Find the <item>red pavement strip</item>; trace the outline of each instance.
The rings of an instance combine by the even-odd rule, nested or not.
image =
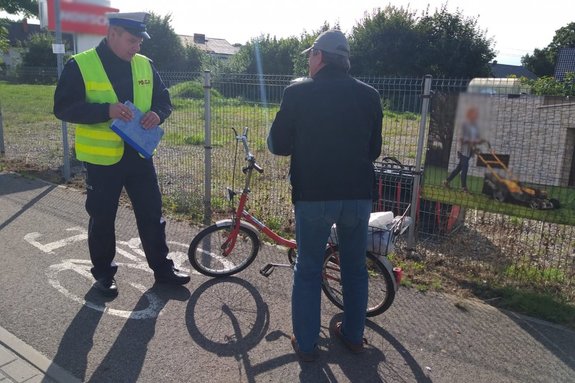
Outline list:
[[[30,382],[47,382],[51,380],[56,382],[65,383],[77,383],[82,382],[61,367],[55,364],[43,355],[24,342],[19,339],[2,327],[0,327],[0,382],[6,377],[18,382],[23,381]]]

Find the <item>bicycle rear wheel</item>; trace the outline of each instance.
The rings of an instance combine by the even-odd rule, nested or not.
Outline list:
[[[366,255],[366,265],[368,272],[368,305],[366,313],[368,317],[379,315],[388,309],[394,301],[396,291],[394,286],[393,277],[381,262],[372,254],[368,252]],[[324,261],[322,277],[322,288],[325,294],[331,302],[341,309],[343,309],[343,290],[341,280],[339,256],[339,252],[338,248],[334,246],[327,249]]]
[[[230,244],[226,242],[230,236],[233,229],[233,225],[231,222],[224,225],[212,225],[204,229],[193,238],[188,251],[188,257],[191,264],[197,271],[205,275],[215,277],[227,276],[235,274],[243,270],[251,264],[259,251],[260,241],[256,233],[244,227],[240,227],[235,243],[228,255],[223,254]]]

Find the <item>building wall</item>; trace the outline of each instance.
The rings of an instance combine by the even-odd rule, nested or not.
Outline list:
[[[2,56],[2,60],[6,67],[10,69],[15,69],[22,61],[22,57],[24,53],[24,48],[14,47],[10,47],[7,52],[4,52]]]

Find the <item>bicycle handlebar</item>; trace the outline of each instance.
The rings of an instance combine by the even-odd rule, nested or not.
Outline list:
[[[263,168],[256,163],[255,156],[251,153],[247,139],[248,127],[244,127],[243,133],[240,135],[238,135],[236,129],[232,128],[236,136],[236,140],[242,142],[246,156],[246,160],[249,164],[245,170],[252,168],[259,172],[259,173],[263,173]]]

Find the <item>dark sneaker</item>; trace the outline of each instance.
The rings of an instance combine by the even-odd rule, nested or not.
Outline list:
[[[94,286],[103,296],[110,297],[114,297],[118,295],[118,290],[115,279],[112,277],[109,278],[108,277],[104,278],[100,278],[95,282]]]
[[[155,273],[155,279],[157,283],[165,284],[180,285],[187,284],[190,280],[190,276],[187,274],[182,272],[175,268],[173,268],[167,272],[159,273]]]
[[[299,349],[299,346],[296,339],[294,335],[292,335],[291,338],[291,343],[294,350],[299,359],[304,362],[312,362],[316,361],[319,357],[317,353],[317,349],[313,349],[315,350],[311,352],[304,352]]]
[[[342,322],[337,322],[330,327],[332,334],[336,336],[352,353],[357,354],[365,352],[364,344],[367,344],[367,339],[363,338],[363,342],[359,343],[354,343],[348,340],[345,336],[342,331]]]

